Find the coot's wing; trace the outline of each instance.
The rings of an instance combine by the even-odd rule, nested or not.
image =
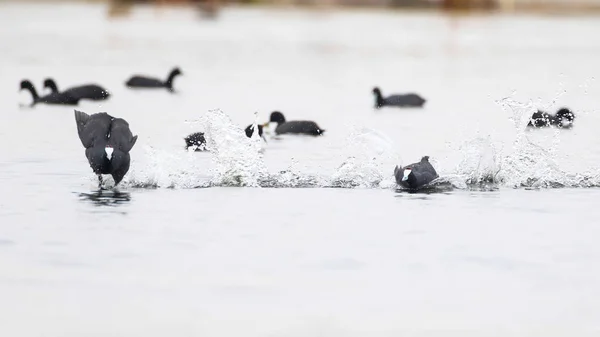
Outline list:
[[[87,85],[83,85],[70,88],[62,92],[64,93],[80,99],[100,99],[108,97],[109,93],[105,89],[100,86],[93,84],[89,84]]]
[[[385,100],[386,105],[394,105],[398,106],[400,105],[404,105],[405,103],[406,98],[405,95],[391,95],[383,99]]]
[[[89,148],[94,146],[96,142],[101,141],[107,142],[106,141],[110,132],[111,122],[114,118],[106,113],[99,113],[91,115],[91,116],[83,112],[75,110],[75,118],[79,137],[84,147]]]
[[[429,161],[429,156],[424,156],[419,163],[413,164],[413,174],[415,174],[419,186],[421,186],[429,183],[439,177],[436,171]]]
[[[115,118],[112,122],[110,129],[110,137],[108,143],[110,145],[116,150],[119,150],[128,153],[132,148],[135,144],[137,140],[137,135],[133,136],[130,130],[128,122],[123,119],[119,118]]]
[[[415,94],[398,94],[396,95],[392,95],[385,98],[385,102],[387,105],[404,106],[418,106],[424,104],[425,100],[419,96]]]

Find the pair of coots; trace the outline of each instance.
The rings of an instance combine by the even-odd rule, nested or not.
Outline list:
[[[412,93],[404,94],[397,94],[384,97],[381,91],[378,87],[374,87],[372,91],[375,96],[375,108],[377,109],[388,106],[391,107],[421,107],[425,104],[426,100],[417,94]]]
[[[319,126],[315,121],[286,121],[285,117],[280,111],[273,111],[270,116],[269,122],[257,125],[259,136],[263,137],[263,129],[272,123],[277,125],[274,131],[277,135],[284,134],[299,134],[315,136],[320,136],[326,131]],[[204,150],[206,142],[203,132],[197,132],[191,134],[184,138],[186,145],[186,149],[192,148],[196,151],[200,151]],[[247,137],[252,137],[254,130],[253,124],[246,126],[244,131]]]
[[[549,113],[545,112],[539,110],[532,115],[528,123],[527,127],[532,128],[543,128],[552,126],[563,129],[569,129],[573,127],[573,123],[575,118],[575,114],[570,110],[566,108],[561,108],[553,115]]]
[[[81,99],[98,100],[102,100],[107,99],[110,95],[107,90],[96,84],[87,84],[70,88],[61,92],[59,91],[55,81],[48,77],[44,82],[44,88],[49,88],[51,93],[43,96],[39,96],[33,84],[28,80],[21,81],[20,86],[20,90],[28,90],[32,96],[32,106],[38,103],[60,105],[77,105]]]

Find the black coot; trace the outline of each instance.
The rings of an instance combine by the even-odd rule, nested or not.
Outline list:
[[[402,94],[392,95],[387,97],[383,97],[381,91],[378,87],[373,88],[373,93],[375,96],[375,108],[379,109],[386,106],[399,107],[421,107],[425,104],[426,100],[417,94],[412,93],[406,94]]]
[[[172,92],[174,91],[173,82],[175,77],[182,74],[181,70],[176,67],[170,73],[165,82],[159,79],[145,76],[137,75],[133,76],[126,82],[126,86],[130,88],[165,88]]]
[[[302,134],[315,136],[319,136],[323,134],[325,130],[321,128],[313,121],[287,121],[282,113],[278,111],[275,111],[271,113],[269,122],[265,124],[267,125],[273,122],[277,124],[275,131],[276,134]]]
[[[99,183],[99,187],[101,187],[103,174],[111,174],[115,182],[115,186],[120,183],[123,178],[128,171],[130,166],[130,151],[137,141],[137,135],[133,136],[130,130],[128,122],[123,119],[113,117],[105,113],[100,113],[89,115],[83,112],[75,110],[75,120],[79,137],[85,149],[85,153],[89,163],[94,173],[98,175]]]
[[[404,167],[400,167],[396,166],[394,170],[394,174],[397,184],[405,188],[413,190],[418,189],[428,184],[438,177],[438,175],[436,171],[430,163],[428,156],[423,156],[420,162],[411,164]]]

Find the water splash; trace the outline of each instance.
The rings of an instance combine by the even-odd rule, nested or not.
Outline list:
[[[217,108],[216,110],[211,110],[201,119],[207,143],[207,149],[211,154],[212,159],[214,166],[211,184],[218,186],[241,186],[260,187],[259,181],[265,177],[267,172],[264,162],[261,149],[262,140],[257,132],[253,132],[252,138],[248,138],[243,130],[232,122],[229,116]],[[257,124],[255,119],[254,124],[254,130],[257,130]]]
[[[510,119],[514,123],[516,134],[511,146],[496,145],[490,137],[478,138],[465,142],[460,149],[464,156],[454,174],[463,178],[466,186],[495,185],[516,188],[547,188],[570,187],[591,187],[600,186],[600,181],[597,173],[570,173],[561,169],[556,157],[558,147],[560,143],[561,131],[553,129],[550,141],[544,141],[543,145],[539,145],[530,139],[526,126],[532,113],[537,111],[531,102],[524,104],[508,98],[498,101],[503,109],[510,112]]]
[[[265,144],[256,131],[250,139],[222,110],[212,110],[195,122],[205,133],[207,153],[202,154],[191,152],[158,150],[151,146],[144,147],[146,164],[135,163],[132,167],[143,167],[131,171],[123,184],[133,187],[144,188],[197,188],[219,186],[238,186],[280,188],[370,188],[393,189],[397,187],[393,175],[393,168],[402,161],[392,141],[383,134],[368,128],[355,128],[348,134],[344,145],[339,151],[341,164],[328,173],[325,167],[314,175],[294,162],[287,169],[277,172],[269,172],[264,161],[262,148]],[[518,188],[594,187],[600,186],[600,175],[594,172],[578,173],[568,173],[561,168],[556,157],[556,149],[560,143],[560,131],[554,130],[551,142],[545,141],[542,147],[530,139],[525,127],[530,114],[535,110],[532,103],[523,104],[507,98],[500,101],[501,107],[510,113],[510,118],[514,123],[516,134],[509,145],[496,141],[490,136],[481,136],[465,141],[455,150],[463,156],[449,172],[443,172],[432,155],[432,161],[440,176],[434,183],[446,188],[490,190],[501,187]]]
[[[352,131],[346,140],[345,152],[350,154],[337,169],[331,178],[330,183],[331,187],[339,187],[350,188],[354,187],[371,188],[387,188],[391,187],[395,184],[393,176],[393,167],[400,159],[394,149],[393,142],[384,135],[374,130],[366,128],[359,128]]]
[[[491,137],[478,137],[472,140],[466,142],[459,147],[459,151],[464,155],[455,170],[456,174],[463,178],[465,186],[483,185],[490,184],[494,184],[498,182],[501,169],[501,164],[499,160],[499,152],[497,148],[493,143]],[[451,181],[456,182],[456,178]]]
[[[157,149],[152,146],[146,145],[144,148],[144,159],[149,160],[145,165],[141,165],[141,169],[135,169],[138,165],[134,161],[132,164],[132,169],[121,184],[136,188],[193,188],[208,187],[210,184],[210,177],[206,172],[201,160],[195,155],[193,151],[180,151],[175,152]]]

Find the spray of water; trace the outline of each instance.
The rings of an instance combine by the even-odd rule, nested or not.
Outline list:
[[[366,128],[354,128],[349,134],[341,151],[341,163],[329,174],[310,174],[293,164],[287,169],[280,172],[269,172],[263,158],[263,141],[256,131],[249,139],[243,130],[232,122],[228,115],[220,110],[210,110],[195,123],[204,131],[209,156],[200,156],[196,153],[183,151],[176,153],[161,151],[149,146],[145,148],[145,157],[149,161],[140,169],[131,171],[125,183],[133,187],[156,188],[193,188],[217,186],[236,186],[280,188],[285,187],[386,188],[396,188],[392,169],[402,162],[392,141],[377,131]],[[513,141],[509,144],[496,142],[489,136],[481,136],[466,141],[457,148],[462,157],[450,172],[437,172],[441,176],[436,183],[449,184],[458,189],[485,189],[502,187],[525,188],[582,187],[600,186],[599,174],[570,174],[561,169],[555,157],[555,151],[560,141],[560,132],[555,131],[552,141],[540,146],[531,141],[525,127],[535,109],[532,103],[523,104],[507,98],[499,101],[501,107],[509,114],[516,133]],[[256,115],[253,127],[257,130]],[[431,161],[436,166],[435,155]]]

